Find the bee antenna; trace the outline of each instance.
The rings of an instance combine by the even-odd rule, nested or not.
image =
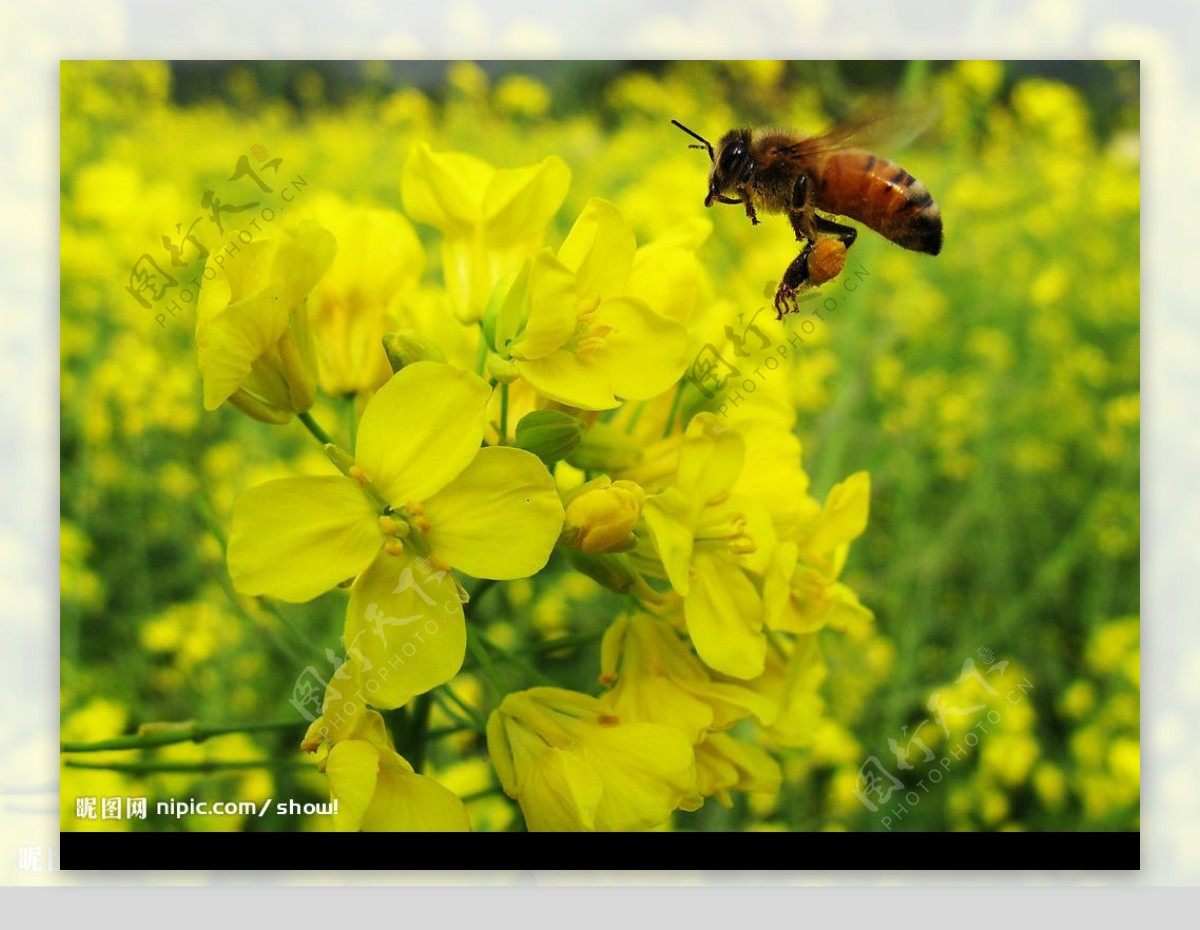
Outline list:
[[[686,133],[699,141],[702,145],[689,144],[689,148],[701,148],[706,149],[710,157],[710,160],[715,162],[715,154],[711,143],[695,132],[689,129],[673,118],[671,122],[680,129]]]

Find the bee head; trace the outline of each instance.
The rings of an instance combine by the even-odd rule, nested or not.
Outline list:
[[[714,200],[720,200],[734,185],[748,181],[754,167],[754,160],[750,150],[750,131],[746,129],[732,130],[724,135],[718,145],[718,151],[714,158],[705,205],[710,207]]]
[[[693,144],[688,147],[706,150],[712,162],[708,193],[705,199],[705,206],[710,208],[715,200],[726,203],[740,203],[741,199],[727,197],[725,192],[736,185],[748,181],[755,167],[754,159],[750,152],[751,133],[749,129],[731,130],[722,137],[717,150],[704,138],[678,121],[673,119],[672,124],[702,144]]]

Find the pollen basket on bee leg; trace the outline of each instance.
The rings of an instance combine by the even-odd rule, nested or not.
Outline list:
[[[814,287],[827,282],[838,276],[844,268],[846,259],[846,246],[837,238],[826,238],[818,241],[808,256],[807,265],[809,276],[809,281]]]

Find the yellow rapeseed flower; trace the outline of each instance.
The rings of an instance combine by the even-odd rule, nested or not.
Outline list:
[[[769,697],[736,683],[716,680],[687,647],[684,641],[666,620],[644,613],[622,614],[606,631],[601,647],[601,680],[613,687],[605,699],[622,718],[669,725],[685,733],[694,744],[700,742],[709,731],[725,729],[750,715],[765,725],[771,725],[779,706]]]
[[[308,220],[294,229],[241,244],[236,238],[210,258],[219,270],[201,291],[198,303],[196,335],[199,367],[203,382],[205,409],[214,410],[227,401],[254,418],[269,423],[285,423],[296,413],[308,411],[316,396],[316,364],[304,301],[332,260],[337,246],[330,231]]]
[[[869,505],[869,475],[860,471],[832,489],[824,506],[812,520],[797,527],[790,539],[776,546],[763,586],[767,626],[773,629],[794,633],[813,632],[827,625],[844,631],[863,630],[873,619],[873,613],[860,603],[856,594],[838,579],[849,543],[865,530]]]
[[[354,576],[345,632],[346,648],[358,648],[379,687],[371,692],[375,706],[394,707],[454,676],[460,668],[465,648],[465,621],[449,566],[476,577],[502,580],[529,576],[543,568],[561,531],[563,511],[551,476],[535,455],[515,448],[481,447],[489,387],[476,375],[434,362],[418,362],[399,371],[368,403],[360,421],[355,459],[341,476],[280,478],[252,488],[236,502],[227,561],[235,587],[246,595],[268,595],[291,601],[306,601]],[[424,643],[422,630],[436,637],[433,647]]]
[[[651,829],[664,823],[681,804],[694,797],[696,775],[692,745],[682,732],[668,726],[623,721],[598,699],[563,689],[541,687],[509,694],[487,722],[488,750],[505,792],[519,803],[531,831],[627,831]]]
[[[681,324],[658,313],[628,289],[636,251],[635,234],[612,203],[594,198],[585,207],[556,256],[547,248],[532,258],[517,277],[499,313],[495,330],[495,346],[501,358],[511,360],[517,373],[543,395],[558,402],[587,410],[611,409],[626,399],[645,400],[659,395],[676,383],[686,368],[687,331]]]
[[[465,323],[480,319],[495,284],[516,271],[527,256],[540,246],[546,225],[561,206],[570,181],[570,170],[560,158],[550,157],[536,165],[518,169],[498,169],[476,157],[460,153],[435,153],[424,142],[415,146],[403,170],[402,191],[406,212],[415,220],[435,227],[442,232],[442,264],[444,279],[457,315]]]
[[[316,343],[321,385],[331,395],[368,393],[382,386],[392,373],[380,340],[392,327],[388,310],[392,301],[412,288],[420,279],[425,263],[423,250],[411,225],[399,212],[365,207],[351,208],[327,200],[320,211],[321,220],[330,227],[338,241],[338,253],[327,273],[318,283],[309,302],[311,326]]]
[[[333,828],[338,831],[422,832],[440,831],[469,831],[470,825],[466,810],[457,796],[432,778],[417,774],[409,763],[397,753],[382,717],[377,712],[364,710],[354,726],[336,735],[322,764],[330,782],[331,799],[337,802]],[[303,748],[315,752],[319,739],[307,736]],[[309,733],[320,727],[322,720],[318,718]]]
[[[753,679],[763,672],[767,644],[763,629],[763,600],[754,579],[764,574],[775,539],[767,509],[753,499],[730,494],[743,468],[745,453],[744,441],[736,431],[723,427],[717,415],[701,412],[690,421],[680,453],[675,485],[647,499],[644,510],[646,524],[673,589],[683,596],[687,629],[700,657],[710,668],[736,678]]]
[[[749,741],[739,740],[728,734],[719,732],[710,734],[696,749],[697,774],[697,793],[703,797],[714,796],[723,807],[732,808],[731,790],[736,790],[771,795],[778,794],[782,781],[782,775],[778,762],[765,750]]]

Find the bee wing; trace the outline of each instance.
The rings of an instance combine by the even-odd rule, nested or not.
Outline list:
[[[937,107],[919,108],[893,107],[861,109],[848,119],[819,134],[808,137],[782,150],[799,159],[841,150],[854,149],[892,151],[901,148],[925,131],[938,115]]]

